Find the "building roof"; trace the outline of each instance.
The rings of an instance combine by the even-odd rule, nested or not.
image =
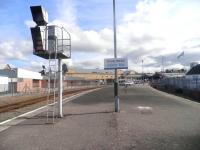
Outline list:
[[[69,70],[73,71],[75,73],[101,73],[112,74],[115,72],[113,70],[109,70],[97,69],[82,69],[74,68]]]
[[[5,69],[0,69],[0,74],[1,76],[5,76],[11,78],[20,78],[35,79],[42,79],[42,77],[40,73],[36,72],[23,69],[19,68],[10,68],[12,69],[7,68]]]
[[[9,69],[0,69],[0,74],[1,76],[5,76],[9,78],[17,78],[17,73],[16,69],[11,69],[13,70]]]
[[[199,64],[195,66],[188,71],[186,75],[200,75],[200,64]]]
[[[6,64],[4,68],[2,69],[6,69],[11,70],[11,68],[9,64]]]
[[[64,80],[72,81],[77,80],[77,81],[81,80],[85,80],[85,78],[79,77],[72,77],[66,76],[65,75]]]
[[[136,71],[132,70],[126,70],[128,71],[124,71],[124,75],[133,75],[138,74]]]

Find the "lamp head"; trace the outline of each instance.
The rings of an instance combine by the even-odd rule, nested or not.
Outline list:
[[[33,20],[37,25],[38,26],[46,26],[48,23],[48,15],[47,11],[43,10],[45,9],[41,7],[43,6],[30,6],[31,11]]]

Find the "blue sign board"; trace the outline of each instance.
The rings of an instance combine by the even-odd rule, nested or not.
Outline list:
[[[104,68],[105,70],[112,69],[128,69],[128,62],[127,58],[107,58],[109,59],[104,59]]]

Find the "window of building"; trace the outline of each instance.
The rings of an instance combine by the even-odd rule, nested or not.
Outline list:
[[[39,80],[35,79],[33,79],[33,88],[35,88],[39,87]]]

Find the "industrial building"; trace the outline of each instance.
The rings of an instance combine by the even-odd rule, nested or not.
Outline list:
[[[1,78],[0,85],[0,92],[9,93],[22,93],[39,92],[43,92],[47,91],[48,83],[48,77],[46,76],[42,76],[41,73],[19,68],[12,68],[8,65],[7,65],[2,69],[0,69],[0,80]],[[63,80],[63,86],[64,88],[68,88],[80,86],[86,86],[104,84],[112,84],[114,79],[114,74],[113,70],[90,69],[76,69],[72,68],[68,70],[68,72],[64,75]],[[119,79],[123,76],[125,72],[122,70],[118,70],[118,75]]]
[[[3,92],[13,93],[20,92],[25,92],[36,91],[39,89],[46,88],[46,80],[43,80],[43,78],[40,73],[27,70],[19,68],[10,68],[9,66],[2,69],[0,69],[0,75],[2,79],[1,83],[1,90],[5,90]]]
[[[82,78],[86,80],[96,80],[94,81],[110,84],[108,83],[113,83],[114,77],[114,72],[112,70],[108,70],[94,69],[69,69],[69,70],[65,76],[72,77],[77,77]],[[120,77],[123,73],[123,71],[122,70],[118,70],[118,77]]]
[[[46,76],[42,76],[41,73],[19,68],[12,68],[8,65],[7,65],[2,69],[0,69],[0,80],[1,78],[0,85],[0,92],[9,93],[22,93],[39,92],[47,91],[48,83],[48,77]],[[79,86],[87,86],[100,84],[104,83],[105,84],[113,83],[114,78],[114,74],[113,71],[108,71],[97,69],[69,69],[69,71],[67,72],[63,78],[63,84],[64,88],[69,88]],[[118,76],[119,76],[123,73],[120,69],[118,72]]]
[[[4,92],[8,91],[8,84],[9,80],[8,82],[8,77],[2,76],[0,76],[0,93],[6,93]]]

